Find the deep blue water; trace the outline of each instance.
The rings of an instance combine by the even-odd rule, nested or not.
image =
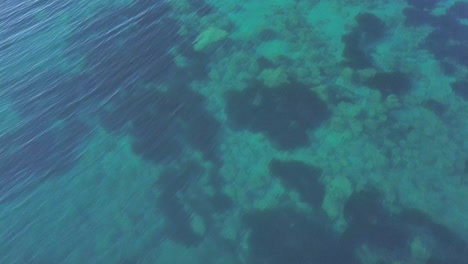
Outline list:
[[[342,8],[318,1],[303,3],[290,0],[240,2],[139,0],[117,1],[4,0],[0,5],[0,263],[241,263],[280,264],[399,263],[468,264],[468,146],[465,141],[468,136],[468,2],[459,1],[407,1],[382,3],[383,8],[370,1],[343,4]]]

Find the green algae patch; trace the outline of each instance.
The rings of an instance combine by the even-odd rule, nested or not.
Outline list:
[[[194,50],[198,51],[202,50],[209,45],[216,42],[220,41],[224,39],[228,36],[228,32],[219,28],[215,27],[210,27],[201,33],[200,33],[196,39],[194,45]]]

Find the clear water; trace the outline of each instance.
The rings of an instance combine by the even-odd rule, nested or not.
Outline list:
[[[119,0],[5,0],[0,3],[0,263],[240,263],[281,264],[402,263],[461,264],[468,262],[468,1],[377,0],[349,1],[239,0]]]

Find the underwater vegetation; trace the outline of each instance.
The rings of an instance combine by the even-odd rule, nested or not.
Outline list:
[[[382,202],[379,198],[378,193],[371,191],[364,191],[352,195],[345,205],[344,212],[346,218],[349,226],[343,235],[344,239],[348,244],[353,245],[361,244],[365,243],[372,247],[390,250],[399,250],[404,249],[410,237],[410,229],[399,219],[395,216],[391,214],[383,207]]]
[[[265,135],[279,148],[283,150],[291,150],[308,144],[309,140],[307,132],[319,126],[329,118],[330,112],[326,104],[313,92],[309,90],[307,86],[295,81],[288,83],[275,88],[271,88],[259,82],[253,82],[247,89],[240,91],[230,91],[226,93],[226,99],[227,103],[226,110],[229,121],[233,128],[239,130],[245,129],[254,132],[259,132]]]
[[[440,66],[444,73],[450,75],[455,75],[460,67],[463,68],[468,68],[468,36],[466,32],[468,32],[468,26],[460,20],[467,19],[468,7],[468,3],[460,1],[456,2],[449,7],[444,15],[434,15],[429,12],[437,3],[437,1],[407,1],[416,8],[406,8],[403,12],[406,18],[406,26],[416,27],[421,26],[431,26],[433,29],[427,36],[421,46],[431,52],[435,58],[439,61]],[[458,80],[451,84],[452,90],[456,95],[466,100],[467,96],[466,80],[457,75]]]
[[[233,209],[234,203],[230,197],[224,194],[220,188],[222,186],[212,183],[220,177],[216,170],[211,172],[201,166],[198,161],[191,160],[186,162],[180,162],[175,166],[166,167],[154,187],[157,193],[157,201],[156,205],[158,212],[161,212],[165,219],[164,230],[166,236],[170,239],[178,243],[187,247],[193,247],[199,245],[204,239],[219,239],[217,235],[212,234],[207,238],[206,232],[214,229],[214,217],[221,215],[231,209]],[[208,173],[210,179],[203,187],[196,184]],[[206,189],[215,190],[207,192]]]
[[[455,17],[459,19],[467,19],[468,17],[468,3],[464,1],[460,1],[456,2],[452,5],[450,7],[447,11],[447,15]]]
[[[81,75],[102,95],[109,96],[120,90],[129,90],[150,82],[160,83],[169,82],[176,86],[175,82],[183,82],[183,86],[197,79],[203,79],[206,75],[207,56],[193,50],[192,44],[196,37],[189,34],[181,38],[177,33],[181,26],[177,20],[168,16],[173,8],[165,1],[135,1],[131,6],[119,8],[115,7],[102,9],[96,15],[76,24],[73,32],[68,39],[69,46],[67,50],[68,56],[75,58],[84,58],[85,68]],[[187,57],[187,67],[180,69],[174,65],[174,55],[170,50],[176,50],[179,54]],[[209,6],[196,2],[192,3],[198,6],[199,10],[209,9]]]
[[[126,128],[134,137],[133,150],[145,160],[158,163],[171,161],[179,159],[188,146],[199,151],[209,160],[217,161],[217,138],[220,128],[220,124],[204,107],[205,98],[187,87],[172,87],[164,92],[153,90],[138,90],[129,94],[125,94],[113,101],[114,106],[101,114],[101,120],[104,127],[109,131],[117,131]]]
[[[468,100],[468,81],[463,80],[459,80],[452,83],[451,84],[452,91],[457,95],[464,99],[464,100]]]
[[[369,80],[367,84],[369,87],[380,91],[382,95],[386,97],[391,94],[398,95],[402,95],[407,92],[411,89],[411,81],[408,75],[404,73],[400,72],[378,72]]]
[[[192,0],[194,1],[190,1],[190,4],[195,11],[197,15],[202,17],[207,16],[213,13],[215,8],[211,5],[203,0]]]
[[[246,225],[252,230],[248,241],[250,249],[253,251],[253,263],[267,264],[276,264],[289,263],[293,264],[310,263],[336,264],[343,263],[358,264],[351,252],[341,247],[339,237],[323,222],[319,219],[315,219],[305,214],[291,209],[276,208],[263,211],[257,211],[246,214],[245,219]]]
[[[343,52],[343,56],[345,59],[344,64],[354,69],[362,69],[372,67],[373,65],[372,53],[373,45],[384,37],[386,32],[386,25],[382,20],[372,13],[361,13],[355,17],[357,25],[351,32],[343,36],[342,40],[345,45]]]
[[[403,9],[403,13],[405,17],[405,26],[412,26],[416,27],[419,26],[430,25],[434,22],[434,18],[429,11],[410,7]]]
[[[21,205],[18,214],[3,213],[0,218],[0,230],[15,223],[13,229],[0,232],[0,238],[6,233],[7,246],[0,246],[0,261],[13,259],[20,263],[87,263],[98,258],[106,263],[375,264],[466,264],[468,245],[456,193],[465,182],[468,163],[463,144],[465,100],[468,98],[466,3],[407,0],[388,10],[399,10],[394,14],[375,5],[375,1],[345,1],[342,5],[327,1],[154,1],[155,0],[107,1],[112,4],[87,0],[67,1],[57,7],[61,12],[71,6],[86,6],[86,10],[67,12],[53,23],[67,24],[58,49],[73,63],[38,72],[23,79],[4,75],[10,89],[0,91],[20,126],[0,125],[0,191],[5,202],[31,190],[44,181],[49,182],[27,194],[34,199]],[[36,26],[38,31],[47,28],[47,13],[25,16],[33,19],[16,24],[0,17],[0,22],[12,27],[11,33]],[[28,1],[22,8],[45,9],[50,1]],[[0,56],[14,50],[15,44],[0,41]],[[350,12],[348,2],[359,7]],[[1,203],[3,209],[17,204]]]
[[[426,215],[416,210],[408,209],[403,209],[400,213],[391,212],[383,206],[383,201],[380,194],[374,190],[365,190],[352,195],[345,205],[345,216],[349,226],[343,234],[343,239],[348,246],[360,244],[365,244],[369,247],[385,251],[387,256],[395,256],[395,258],[409,258],[411,244],[417,239],[422,239],[429,249],[428,263],[464,263],[467,255],[466,250],[468,243],[449,230],[441,225],[434,222]]]
[[[272,175],[280,179],[284,186],[294,190],[298,192],[303,200],[308,203],[319,208],[321,206],[325,192],[323,185],[319,181],[322,171],[321,169],[310,165],[303,162],[291,160],[285,161],[274,159],[268,164]]]
[[[423,106],[430,110],[440,117],[444,115],[447,111],[448,109],[447,105],[445,105],[442,103],[436,100],[432,99],[427,99],[429,100],[424,101]]]
[[[468,67],[468,38],[466,33],[468,29],[468,25],[464,24],[459,20],[466,18],[466,11],[468,8],[467,2],[456,2],[447,10],[446,14],[438,15],[434,15],[429,12],[437,3],[430,1],[426,3],[422,2],[413,3],[414,8],[407,8],[403,10],[406,20],[405,22],[406,26],[416,27],[428,25],[434,28],[432,32],[428,34],[422,47],[431,52],[440,63],[447,63],[447,60],[458,64],[463,67]]]
[[[407,0],[406,2],[411,6],[421,10],[430,10],[434,9],[437,5],[439,1],[435,0]]]
[[[2,193],[6,193],[15,186],[26,185],[29,190],[33,186],[26,181],[42,181],[46,175],[60,175],[72,168],[80,152],[79,146],[85,143],[91,131],[81,119],[82,114],[96,113],[104,100],[120,89],[135,83],[135,79],[146,81],[157,77],[170,69],[171,59],[167,52],[175,40],[169,37],[175,36],[173,30],[178,30],[170,23],[159,22],[167,12],[167,8],[161,8],[164,4],[155,8],[154,3],[139,1],[130,9],[107,10],[78,24],[76,30],[68,40],[70,44],[67,56],[74,57],[86,56],[86,70],[76,75],[56,71],[46,70],[36,75],[8,80],[4,85],[7,89],[4,93],[12,102],[14,108],[25,121],[20,128],[0,136],[6,160],[1,165],[4,171]],[[49,25],[38,20],[38,13],[48,6],[47,0],[22,4],[8,15],[25,15],[22,20],[5,18],[5,23],[9,25],[7,31],[1,31],[5,36],[32,31],[28,34],[39,32]],[[120,26],[131,17],[137,17],[138,21],[132,23],[133,27],[123,31],[117,38],[108,36],[121,30]],[[62,5],[54,5],[53,13],[60,12],[72,4],[65,0]],[[15,150],[14,142],[26,142]],[[147,56],[148,52],[155,57]]]
[[[180,199],[180,194],[192,183],[203,173],[203,169],[199,165],[194,162],[190,162],[177,169],[167,169],[161,176],[158,182],[163,188],[161,188],[162,192],[158,198],[158,207],[163,213],[166,219],[166,231],[169,238],[180,243],[191,247],[201,241],[201,237],[192,230],[191,223],[191,212],[184,208],[184,204]]]
[[[329,226],[329,222],[318,211],[311,215],[288,208],[279,207],[270,209],[249,212],[244,217],[245,224],[251,231],[248,242],[255,263],[325,263],[329,264],[350,263],[362,263],[365,254],[361,250],[365,247],[384,256],[380,261],[404,261],[410,261],[414,256],[411,248],[414,243],[424,243],[429,249],[426,263],[450,263],[463,264],[468,254],[466,250],[468,243],[463,240],[443,226],[436,223],[419,211],[405,209],[398,213],[394,213],[385,208],[378,192],[371,190],[364,190],[353,194],[346,203],[344,212],[347,222],[347,227],[343,233],[338,233]]]
[[[176,34],[180,27],[176,20],[169,17],[170,5],[163,1],[156,3],[145,1],[136,1],[131,7],[106,9],[97,14],[98,19],[90,19],[76,26],[76,32],[69,40],[72,44],[70,50],[70,56],[84,56],[87,69],[82,76],[93,83],[101,98],[107,98],[117,91],[121,91],[100,114],[102,125],[109,131],[120,130],[129,123],[128,130],[134,137],[133,150],[146,160],[156,162],[176,160],[184,150],[186,144],[202,152],[208,158],[215,159],[216,145],[215,139],[219,129],[219,123],[203,108],[204,98],[189,88],[190,81],[206,78],[206,56],[193,50],[190,35],[182,38]],[[176,48],[181,55],[187,56],[187,66],[179,70],[174,63],[174,55],[169,52]],[[155,89],[144,89],[138,86],[147,83],[169,85],[168,92],[162,92]],[[209,6],[194,2],[200,12],[210,13]]]

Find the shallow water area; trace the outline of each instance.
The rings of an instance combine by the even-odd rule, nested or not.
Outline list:
[[[465,1],[373,0],[339,2],[279,0],[272,1],[156,0],[64,0],[7,0],[0,3],[0,263],[168,263],[351,264],[376,263],[464,264],[468,258],[468,131],[468,27]]]

